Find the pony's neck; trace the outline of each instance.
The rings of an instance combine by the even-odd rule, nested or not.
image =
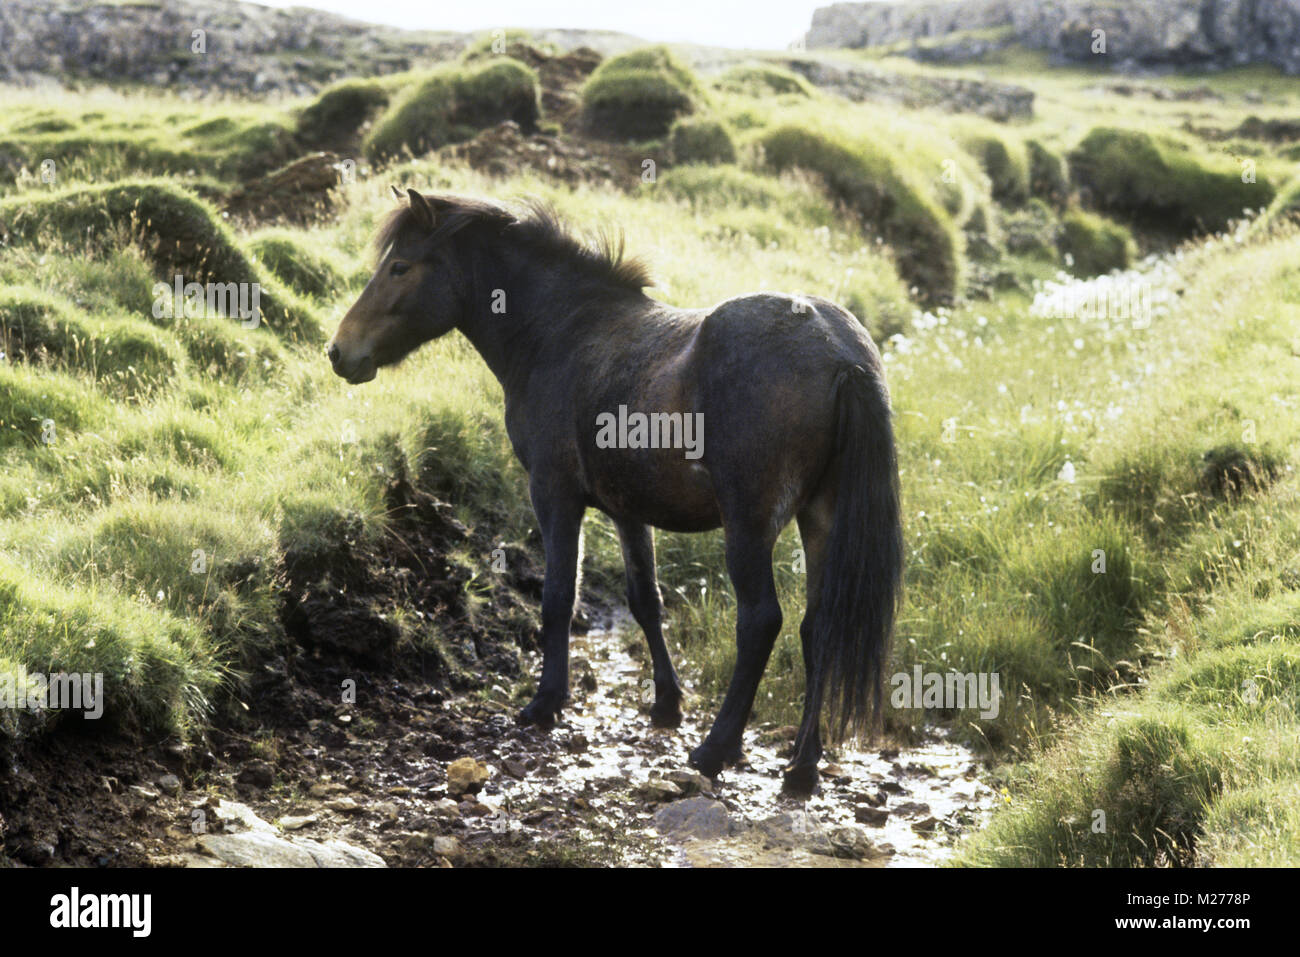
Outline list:
[[[523,388],[533,367],[550,342],[560,338],[573,343],[582,315],[596,303],[607,301],[612,293],[578,266],[563,262],[540,262],[526,250],[514,249],[482,250],[466,264],[469,293],[465,317],[458,326],[501,383],[508,397]]]

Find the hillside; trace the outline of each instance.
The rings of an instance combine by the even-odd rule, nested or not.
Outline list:
[[[45,32],[0,45],[13,78],[0,119],[0,685],[29,691],[46,672],[101,676],[103,720],[65,710],[0,708],[0,861],[26,866],[373,864],[432,866],[675,864],[1129,866],[1300,864],[1300,618],[1297,344],[1300,339],[1300,80],[1267,65],[1128,80],[1017,55],[971,68],[920,62],[891,50],[741,52],[639,45],[586,33],[420,38],[309,13],[239,6],[224,60],[150,79],[171,51],[172,5],[33,5],[4,5]],[[373,275],[375,233],[394,207],[393,187],[549,203],[584,236],[618,232],[653,271],[652,299],[698,307],[762,289],[825,296],[853,312],[884,354],[898,442],[907,555],[906,590],[888,675],[998,675],[1000,706],[892,703],[881,739],[843,742],[828,754],[820,793],[798,801],[777,791],[805,691],[798,623],[807,569],[793,525],[777,541],[774,579],[786,615],[736,765],[709,781],[684,764],[724,693],[735,658],[736,615],[721,532],[656,537],[669,644],[690,692],[682,728],[649,727],[645,640],[627,620],[619,536],[604,514],[588,515],[569,713],[548,733],[513,721],[536,687],[543,553],[525,477],[505,431],[502,388],[464,338],[453,332],[361,386],[337,378],[321,348]],[[257,322],[231,303],[174,294],[177,281],[259,290]]]
[[[816,10],[806,40],[808,47],[893,47],[906,55],[931,62],[969,62],[1013,44],[1049,55],[1053,63],[1084,65],[1127,72],[1225,69],[1250,64],[1268,64],[1291,74],[1300,73],[1300,3],[1295,0],[1139,0],[1122,4],[1081,0],[909,0],[885,3],[836,3]]]

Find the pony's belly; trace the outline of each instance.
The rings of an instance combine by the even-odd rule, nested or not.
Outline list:
[[[667,530],[688,532],[708,530],[720,526],[721,519],[710,475],[703,463],[683,459],[679,451],[674,455],[620,455],[592,463],[598,467],[588,472],[594,504],[615,518],[635,521]]]

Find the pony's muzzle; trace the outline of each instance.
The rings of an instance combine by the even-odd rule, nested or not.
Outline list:
[[[326,351],[335,374],[345,379],[351,384],[360,384],[374,379],[377,369],[371,355],[365,355],[358,361],[349,363],[344,361],[341,351],[337,344],[331,344]]]

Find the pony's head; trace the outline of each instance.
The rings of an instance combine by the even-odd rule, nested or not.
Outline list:
[[[395,210],[381,229],[377,239],[379,252],[377,269],[359,297],[344,316],[326,351],[336,374],[355,384],[373,380],[378,368],[398,362],[422,344],[455,329],[466,309],[468,290],[459,260],[448,241],[454,233],[483,215],[483,211],[436,197],[426,197],[413,189],[406,192],[408,203]],[[393,187],[400,201],[403,195]]]

